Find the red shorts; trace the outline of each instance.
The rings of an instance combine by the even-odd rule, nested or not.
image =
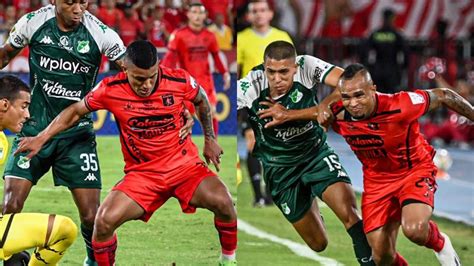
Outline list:
[[[209,103],[210,103],[211,107],[215,108],[217,104],[217,98],[215,90],[211,89],[213,90],[207,90],[205,91],[207,95]],[[185,105],[188,110],[189,110],[191,114],[196,114],[194,104],[191,102],[185,101]]]
[[[126,174],[122,180],[114,186],[112,190],[117,190],[122,192],[140,205],[146,212],[140,219],[147,222],[155,211],[160,207],[171,197],[177,198],[181,206],[183,212],[188,213],[194,213],[196,208],[189,204],[193,196],[195,191],[199,185],[205,178],[218,175],[213,172],[201,161],[192,161],[166,174],[147,171],[132,171]]]
[[[434,194],[437,188],[435,177],[437,170],[433,167],[429,167],[413,171],[406,177],[398,181],[389,184],[385,184],[378,189],[372,187],[370,191],[364,191],[362,198],[362,215],[364,226],[364,232],[368,233],[384,225],[388,222],[401,220],[401,211],[402,207],[411,201],[425,203],[434,208]]]

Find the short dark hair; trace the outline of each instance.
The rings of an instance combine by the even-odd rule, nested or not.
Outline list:
[[[188,8],[189,9],[192,7],[196,6],[200,7],[204,7],[205,9],[205,6],[199,1],[191,1],[193,2],[189,3]]]
[[[127,48],[126,53],[126,58],[132,62],[136,66],[143,69],[148,69],[155,65],[158,59],[157,51],[155,46],[151,42],[144,40],[133,41]]]
[[[15,100],[19,97],[19,93],[20,91],[24,91],[30,93],[31,93],[31,89],[28,85],[18,78],[12,75],[6,75],[0,78],[0,99],[6,98],[10,101],[14,101]]]
[[[359,63],[354,63],[356,64],[351,64],[347,66],[341,76],[342,79],[347,80],[354,78],[355,75],[361,72],[367,73],[368,72],[367,68],[363,65]]]
[[[277,60],[281,60],[293,58],[296,58],[296,51],[294,46],[290,43],[286,41],[276,41],[271,43],[265,48],[263,61],[264,60],[265,62],[266,58],[269,58]]]

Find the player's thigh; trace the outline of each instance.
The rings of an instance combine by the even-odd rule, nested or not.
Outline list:
[[[19,214],[10,214],[3,216],[0,222],[0,236],[6,240],[3,245],[3,252],[5,256],[11,255],[27,249],[39,246],[46,246],[46,237],[48,228],[49,214],[31,213],[21,213]]]
[[[39,152],[39,153],[30,160],[25,157],[28,152],[22,153],[16,156],[12,154],[17,150],[20,139],[16,137],[13,142],[12,146],[7,163],[5,167],[4,174],[5,179],[13,178],[29,180],[34,186],[38,181],[49,169],[51,165],[54,160],[54,153],[57,146],[57,140],[52,140],[46,143]]]
[[[227,187],[222,180],[199,159],[198,161],[189,163],[180,170],[180,174],[175,175],[172,180],[174,188],[173,196],[177,198],[184,213],[191,213],[195,211],[195,208],[205,208],[222,215],[235,217],[235,213],[231,196]]]
[[[265,182],[270,190],[272,198],[275,204],[290,223],[294,223],[302,219],[311,207],[314,198],[312,195],[310,187],[305,185],[301,180],[303,174],[301,166],[291,167],[276,167],[264,166],[264,176]]]
[[[133,220],[141,218],[145,212],[143,208],[133,199],[123,192],[119,190],[112,190],[107,196],[104,201],[99,208],[96,218],[97,227],[104,223],[114,228],[129,220]]]
[[[101,189],[101,178],[99,160],[97,154],[95,135],[91,133],[87,133],[69,138],[61,139],[58,145],[56,157],[53,166],[54,185],[62,185],[71,189],[80,188],[90,188]]]

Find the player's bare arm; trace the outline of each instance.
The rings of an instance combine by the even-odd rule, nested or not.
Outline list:
[[[212,115],[211,107],[208,101],[207,96],[201,86],[197,95],[193,102],[196,108],[199,120],[201,124],[203,131],[205,141],[203,154],[208,164],[211,162],[215,165],[217,171],[221,170],[220,169],[220,158],[223,153],[222,149],[217,142],[215,137],[212,122]]]
[[[331,123],[333,119],[333,115],[330,106],[335,102],[341,100],[341,96],[339,90],[335,89],[337,86],[340,77],[344,70],[339,67],[334,67],[329,73],[324,81],[326,85],[330,86],[333,90],[331,94],[324,98],[320,103],[317,108],[318,110],[317,115],[318,115],[317,119],[318,123],[322,125],[325,129]]]
[[[23,49],[18,49],[14,48],[11,44],[7,43],[6,44],[0,47],[0,69],[2,69],[8,65],[8,63]]]
[[[90,110],[87,108],[84,100],[71,105],[65,109],[50,123],[48,127],[41,132],[35,137],[25,137],[20,140],[18,147],[14,154],[15,156],[21,152],[30,151],[26,157],[30,159],[36,155],[41,149],[44,144],[53,137],[59,133],[71,127],[80,120],[80,118],[86,114],[90,113]]]
[[[443,105],[456,112],[461,115],[466,117],[472,121],[474,121],[474,108],[468,101],[458,94],[452,90],[447,88],[435,88],[427,91],[430,97],[430,103],[429,110],[435,109]]]
[[[289,121],[298,120],[317,120],[318,116],[318,107],[316,106],[310,108],[295,110],[289,110],[280,104],[269,100],[267,101],[260,102],[260,106],[261,105],[268,107],[269,108],[261,110],[257,113],[260,118],[270,118],[273,120],[265,124],[266,129],[267,128],[282,124]]]

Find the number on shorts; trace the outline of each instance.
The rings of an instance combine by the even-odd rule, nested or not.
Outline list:
[[[91,154],[83,153],[81,154],[80,155],[80,159],[83,160],[84,164],[85,165],[81,166],[81,170],[85,171],[89,171],[89,170],[93,171],[97,171],[98,169],[98,165],[96,159],[96,154],[90,153]]]
[[[337,156],[335,154],[331,154],[323,159],[327,164],[331,172],[335,170],[336,169],[340,170],[341,169],[341,165],[337,160]]]

